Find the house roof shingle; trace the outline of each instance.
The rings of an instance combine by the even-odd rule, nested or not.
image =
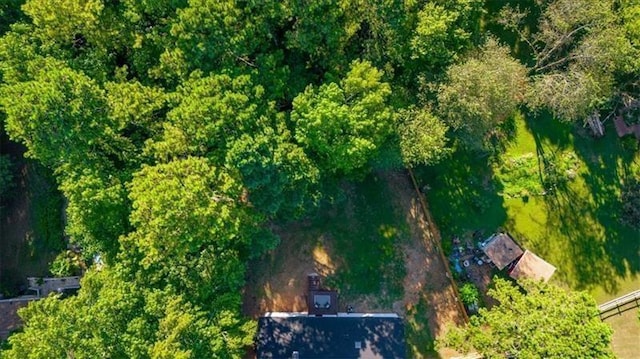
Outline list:
[[[401,318],[394,316],[369,316],[358,314],[341,314],[337,316],[319,317],[304,315],[298,315],[278,317],[268,316],[259,318],[257,341],[257,357],[261,359],[292,358],[294,350],[298,352],[300,358],[308,359],[321,358],[329,359],[334,358],[346,359],[355,358],[405,358],[404,326]]]

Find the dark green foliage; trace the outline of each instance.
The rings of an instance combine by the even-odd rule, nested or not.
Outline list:
[[[475,153],[450,149],[447,135],[471,150],[503,150],[510,137],[505,128],[525,97],[529,72],[535,74],[532,96],[526,97],[532,107],[545,106],[565,118],[577,118],[607,103],[618,85],[634,97],[638,42],[634,2],[621,1],[619,9],[595,0],[537,2],[534,20],[542,30],[531,39],[536,65],[529,70],[511,57],[510,50],[487,36],[482,0],[378,1],[98,0],[25,0],[11,0],[0,3],[0,104],[10,138],[26,144],[29,155],[51,170],[67,202],[65,231],[87,259],[98,253],[106,264],[103,273],[91,268],[78,297],[60,301],[47,299],[24,311],[26,330],[12,339],[4,357],[238,358],[249,341],[253,324],[241,318],[239,310],[247,260],[264,254],[279,241],[268,229],[268,219],[307,216],[321,200],[333,201],[338,182],[369,177],[372,168],[433,165],[445,157],[458,165],[453,173],[440,173],[451,191],[459,190],[464,198],[450,215],[459,215],[464,207],[491,217],[499,188],[483,185],[492,173],[475,172]],[[388,209],[372,208],[366,198],[381,198],[364,184],[366,193],[355,198],[358,223],[372,217],[382,225],[378,228],[354,228],[364,236],[354,241],[350,226],[332,224],[337,245],[354,254],[348,272],[339,273],[332,279],[345,285],[353,295],[384,290],[397,297],[404,269],[395,249],[400,233]],[[530,192],[565,186],[576,161],[561,154],[543,159],[541,189],[528,185],[536,157],[527,158],[522,168],[497,169],[496,175],[510,190],[521,187]],[[37,230],[52,248],[62,249],[61,195],[48,187],[34,208],[42,214]],[[70,259],[63,256],[53,264],[56,274],[69,273]],[[373,278],[381,272],[387,277],[384,288]],[[568,42],[554,49],[555,42],[567,34]],[[0,161],[0,185],[8,178]],[[522,25],[513,21],[504,23],[517,31]],[[506,20],[519,20],[516,10]],[[570,31],[586,24],[589,30]]]
[[[11,190],[15,187],[14,178],[14,174],[15,168],[10,156],[0,154],[0,206],[2,205],[1,202],[5,200],[9,195]]]
[[[8,30],[10,25],[21,20],[22,20],[23,15],[20,9],[20,7],[25,0],[5,0],[0,3],[0,34],[2,34]]]
[[[64,238],[64,231],[62,213],[64,200],[62,194],[55,188],[53,175],[45,168],[34,162],[31,168],[36,173],[32,176],[31,193],[29,193],[29,199],[32,204],[32,212],[31,225],[34,230],[32,241],[34,246],[33,250],[43,253],[57,253],[64,249],[66,245]]]
[[[622,189],[621,200],[621,210],[622,214],[621,221],[626,224],[636,229],[640,230],[640,181],[637,179],[632,179],[627,183],[626,183]]]

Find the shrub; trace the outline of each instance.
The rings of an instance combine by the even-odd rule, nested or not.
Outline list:
[[[470,306],[471,304],[478,303],[480,296],[479,291],[475,285],[471,283],[464,283],[460,288],[460,294],[462,302],[467,306]]]
[[[543,192],[543,188],[540,183],[538,171],[538,158],[532,153],[528,153],[520,156],[510,158],[503,162],[498,168],[496,172],[496,177],[502,182],[504,189],[502,194],[508,197],[522,197],[532,195],[538,195]]]
[[[621,222],[634,228],[640,230],[640,181],[633,179],[623,186],[621,196],[621,208],[622,212],[621,217]]]
[[[504,187],[502,194],[507,197],[512,198],[542,195],[564,185],[568,182],[572,181],[577,176],[579,168],[579,161],[578,156],[573,152],[568,151],[559,153],[552,153],[544,157],[530,153],[510,158],[499,165],[496,171],[496,177],[500,180]]]
[[[552,191],[572,180],[577,176],[577,172],[579,168],[578,159],[577,155],[573,152],[563,152],[556,156],[552,156],[544,160],[544,180],[543,180],[545,189]]]
[[[56,277],[63,277],[75,275],[79,275],[81,272],[82,264],[80,256],[76,253],[72,251],[67,250],[59,254],[50,265],[50,272]]]

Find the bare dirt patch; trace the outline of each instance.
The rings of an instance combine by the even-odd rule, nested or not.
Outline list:
[[[447,325],[464,323],[465,319],[458,303],[456,293],[447,274],[446,264],[441,259],[438,246],[434,242],[441,240],[433,229],[433,224],[428,223],[417,196],[409,179],[404,173],[386,173],[382,175],[392,190],[396,194],[395,201],[402,209],[410,229],[410,241],[402,246],[405,257],[405,264],[408,272],[404,282],[405,294],[402,302],[393,305],[398,312],[411,313],[413,308],[422,300],[426,300],[427,306],[426,313],[429,329],[434,339],[443,334]]]
[[[273,231],[281,238],[281,243],[263,258],[250,263],[243,303],[243,310],[245,314],[255,318],[263,313],[273,311],[306,311],[305,293],[307,288],[306,278],[309,273],[318,273],[322,275],[331,274],[334,268],[333,256],[331,242],[321,235],[316,236],[310,232],[310,224],[302,222],[289,225],[285,227],[274,227]]]

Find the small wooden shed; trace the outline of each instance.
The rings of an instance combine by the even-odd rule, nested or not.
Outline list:
[[[539,280],[546,282],[549,280],[556,270],[554,266],[544,260],[528,250],[525,251],[525,252],[515,265],[509,275],[516,280],[524,278]]]
[[[485,254],[496,266],[499,270],[503,269],[522,255],[524,252],[521,247],[517,244],[509,234],[505,233],[496,233],[480,244],[480,247]]]

